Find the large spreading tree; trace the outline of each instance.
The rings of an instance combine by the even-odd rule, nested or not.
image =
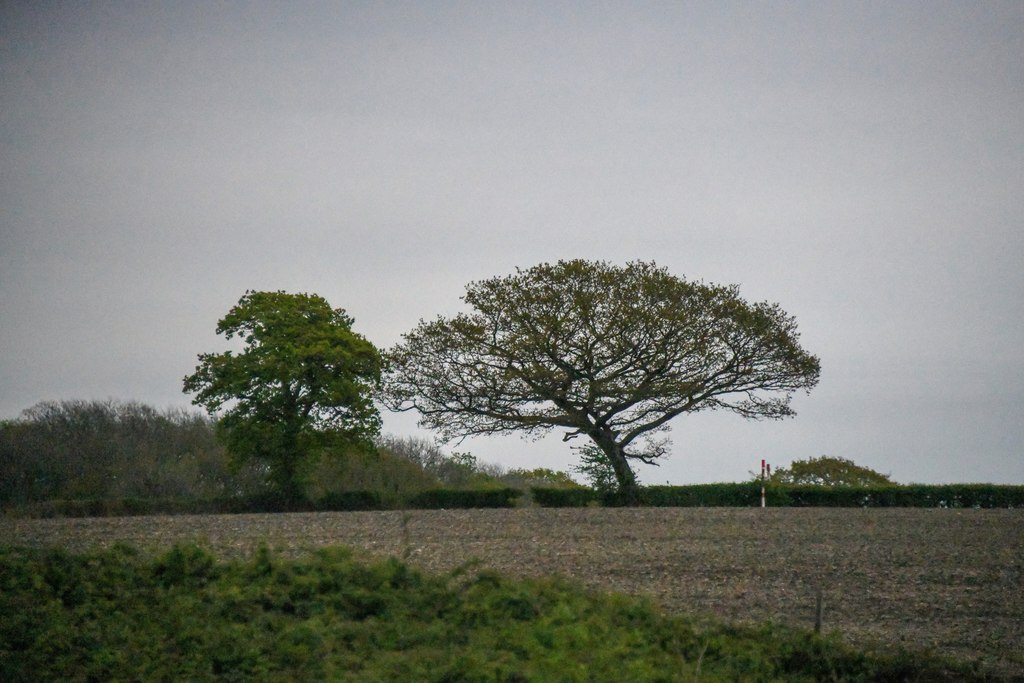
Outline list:
[[[474,312],[422,322],[386,355],[389,366],[384,383],[384,400],[392,410],[419,410],[422,426],[436,430],[445,439],[520,431],[531,437],[562,429],[566,440],[584,435],[593,441],[613,469],[622,496],[635,500],[638,490],[632,462],[654,463],[666,453],[666,439],[658,437],[679,414],[718,409],[730,410],[747,418],[783,418],[795,414],[790,405],[794,393],[817,385],[820,361],[801,347],[795,321],[776,304],[745,302],[736,287],[686,281],[649,262],[633,262],[621,268],[604,262],[575,260],[541,265],[506,276],[470,283],[463,299]]]
[[[351,445],[369,447],[380,428],[380,417],[372,397],[380,382],[381,357],[375,346],[351,329],[353,321],[342,309],[334,309],[318,295],[248,291],[218,324],[217,333],[228,339],[239,338],[246,346],[241,352],[201,353],[196,371],[184,379],[184,391],[195,394],[193,401],[219,418],[218,425],[229,453],[240,460],[255,459],[268,463],[271,482],[282,496],[293,501],[303,496],[300,467],[303,460],[327,447]]]

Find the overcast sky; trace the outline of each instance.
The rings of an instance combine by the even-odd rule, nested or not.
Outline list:
[[[466,283],[559,259],[653,260],[680,276],[739,287],[747,300],[777,302],[798,321],[804,347],[822,359],[821,385],[794,403],[798,416],[782,422],[748,422],[733,413],[684,416],[672,423],[673,455],[662,467],[640,469],[647,484],[743,480],[766,458],[777,466],[825,454],[852,459],[904,482],[1024,482],[1024,2],[973,2],[368,3],[40,2],[0,3],[0,418],[12,418],[41,400],[129,398],[164,408],[190,404],[180,387],[200,353],[227,348],[213,328],[247,289],[317,293],[355,317],[355,330],[385,349],[422,319],[458,312]],[[507,466],[567,468],[575,456],[558,437],[532,442],[513,437],[469,440],[458,448]],[[387,432],[417,434],[412,416],[385,414]]]

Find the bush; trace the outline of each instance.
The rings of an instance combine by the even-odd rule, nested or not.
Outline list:
[[[502,484],[526,491],[534,487],[555,488],[585,488],[570,477],[568,473],[561,471],[556,471],[546,468],[537,468],[529,470],[515,468],[495,474],[495,479]]]
[[[779,468],[771,475],[771,482],[787,486],[800,485],[871,487],[894,485],[889,476],[866,467],[860,466],[847,459],[837,457],[821,456],[822,457],[794,461],[789,468]]]

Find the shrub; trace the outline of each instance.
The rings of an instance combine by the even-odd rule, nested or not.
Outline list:
[[[534,487],[559,488],[585,488],[570,477],[568,473],[561,471],[556,471],[546,468],[537,468],[529,470],[515,468],[499,473],[495,478],[502,484],[524,490],[528,490]]]
[[[894,484],[890,477],[869,468],[857,465],[848,459],[826,456],[794,461],[789,468],[779,468],[772,474],[771,481],[778,484],[787,485],[850,486],[884,486]]]

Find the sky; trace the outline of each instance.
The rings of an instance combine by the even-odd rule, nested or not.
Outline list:
[[[761,422],[715,412],[679,417],[673,422],[671,456],[659,467],[639,467],[643,483],[743,481],[766,459],[776,467],[822,455],[847,458],[905,483],[987,482],[1024,484],[1024,2],[323,2],[13,2],[0,2],[0,419],[11,419],[39,401],[133,399],[164,409],[190,405],[180,386],[201,353],[227,349],[215,325],[247,289],[317,293],[355,318],[354,330],[385,350],[422,320],[467,310],[460,299],[466,283],[561,259],[653,262],[684,278],[737,286],[746,300],[776,302],[797,320],[803,346],[822,360],[821,384],[794,399],[795,419]],[[454,448],[506,467],[568,469],[577,458],[557,433],[536,442],[510,436],[470,439]],[[412,415],[384,413],[385,432],[428,437]]]

